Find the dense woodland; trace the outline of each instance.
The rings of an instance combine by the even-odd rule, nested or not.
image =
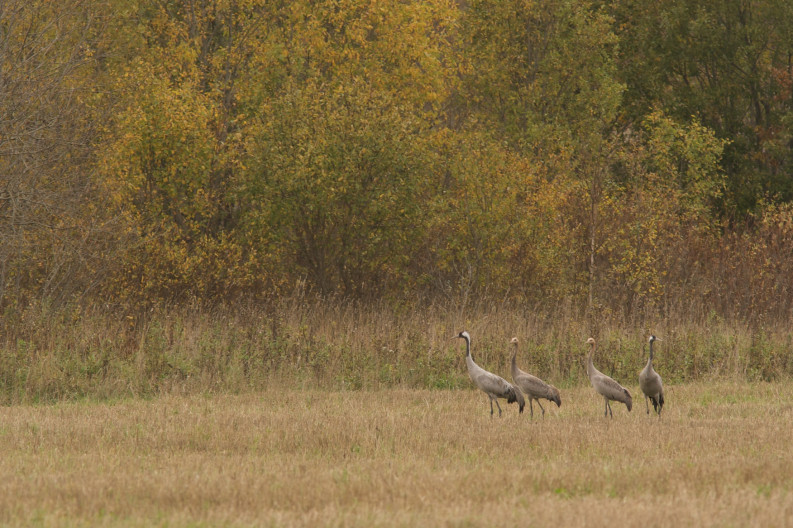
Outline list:
[[[693,316],[790,321],[793,305],[793,6],[788,0],[618,0],[329,1],[201,0],[11,0],[0,3],[0,305],[5,318],[33,306],[104,306],[122,310],[174,303],[223,304],[281,298],[298,290],[323,297],[406,305],[430,301],[468,304],[484,300],[539,309],[566,303],[574,310],[619,314],[684,312]]]

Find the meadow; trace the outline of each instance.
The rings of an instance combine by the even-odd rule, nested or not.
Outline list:
[[[580,317],[561,306],[550,315],[493,306],[459,308],[434,306],[415,311],[291,299],[270,307],[189,308],[133,313],[109,309],[6,312],[0,347],[0,526],[487,526],[512,522],[530,526],[610,526],[616,523],[652,526],[787,526],[793,518],[793,458],[790,454],[793,409],[791,338],[785,324],[751,325],[702,313],[657,318]],[[487,396],[474,389],[465,369],[463,341],[451,338],[464,328],[471,333],[473,358],[486,369],[508,377],[509,337],[521,338],[518,365],[561,388],[562,407],[547,403],[545,419],[502,402],[504,417],[490,418]],[[590,334],[599,340],[595,366],[627,386],[635,396],[632,413],[614,403],[614,420],[603,418],[603,401],[589,385],[583,366]],[[657,333],[655,367],[665,380],[667,404],[660,419],[646,413],[636,377],[646,361],[646,338]]]
[[[790,449],[793,426],[793,388],[792,384],[722,380],[669,385],[663,417],[648,416],[634,380],[623,380],[636,397],[633,412],[614,404],[614,420],[603,418],[602,400],[583,384],[562,390],[562,407],[548,406],[545,419],[518,414],[516,405],[504,406],[503,418],[490,418],[486,396],[472,389],[452,390],[399,389],[367,390],[324,390],[307,383],[289,386],[274,380],[262,389],[241,394],[163,394],[152,398],[88,399],[47,404],[0,406],[0,525],[11,526],[484,526],[501,525],[552,526],[789,526],[793,517],[793,459]]]

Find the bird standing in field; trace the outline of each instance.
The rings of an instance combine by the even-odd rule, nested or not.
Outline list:
[[[649,358],[646,365],[639,375],[639,381],[640,387],[645,396],[645,401],[648,415],[649,413],[649,408],[648,397],[652,402],[654,407],[654,411],[657,412],[659,419],[664,402],[664,397],[662,380],[660,376],[653,368],[653,343],[657,339],[653,334],[649,338]]]
[[[613,413],[610,406],[610,401],[618,401],[625,404],[629,412],[632,410],[632,398],[629,391],[614,380],[597,370],[593,364],[593,357],[596,346],[595,340],[590,337],[586,343],[590,345],[590,349],[586,366],[586,370],[591,383],[597,393],[603,396],[605,400],[605,411],[604,415],[613,417]]]
[[[519,342],[517,337],[512,337],[511,342],[514,346],[513,353],[511,359],[511,372],[514,385],[524,392],[528,397],[530,405],[531,416],[533,419],[533,400],[537,400],[538,404],[541,408],[543,418],[545,411],[539,399],[544,398],[557,404],[559,408],[561,405],[561,399],[558,389],[535,376],[527,373],[518,368],[516,362],[516,358]]]
[[[504,379],[483,369],[474,362],[471,353],[470,336],[467,331],[462,331],[454,338],[461,338],[465,340],[466,344],[466,362],[469,375],[471,379],[478,388],[487,394],[490,400],[491,414],[491,418],[494,412],[493,407],[494,400],[499,411],[499,417],[503,413],[497,398],[504,398],[509,403],[517,402],[519,406],[519,412],[522,413],[525,405],[525,401],[522,394],[519,390]]]

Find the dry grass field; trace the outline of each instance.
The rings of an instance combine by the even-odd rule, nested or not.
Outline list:
[[[614,420],[604,419],[602,402],[587,385],[562,391],[563,407],[548,406],[545,419],[518,414],[516,405],[504,406],[504,417],[491,419],[486,396],[473,390],[318,391],[308,387],[236,395],[162,396],[152,399],[0,407],[0,524],[11,526],[549,526],[793,526],[793,384],[715,382],[670,386],[663,418],[648,416],[634,386],[635,407],[630,415],[622,404],[614,405]]]

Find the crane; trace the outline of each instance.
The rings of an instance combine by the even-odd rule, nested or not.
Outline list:
[[[632,398],[629,391],[614,380],[596,369],[593,364],[593,357],[596,346],[595,339],[591,337],[585,342],[590,345],[590,349],[587,360],[586,368],[589,379],[596,392],[604,397],[605,401],[605,416],[611,416],[613,419],[613,413],[610,406],[610,401],[618,401],[625,404],[629,412],[632,410]]]
[[[561,399],[560,394],[557,388],[545,382],[537,377],[527,373],[518,368],[516,362],[516,358],[519,341],[517,337],[513,337],[510,342],[514,345],[514,349],[511,359],[511,372],[514,385],[523,391],[528,397],[530,405],[531,416],[533,419],[533,400],[537,400],[538,404],[541,408],[543,417],[545,412],[543,407],[539,399],[543,398],[553,402],[559,407],[561,406]]]
[[[490,400],[491,414],[491,418],[494,412],[493,407],[494,400],[499,411],[499,417],[503,413],[498,401],[498,398],[504,398],[509,403],[517,402],[519,406],[519,412],[522,413],[525,405],[525,401],[522,394],[518,389],[501,377],[485,370],[476,364],[473,359],[471,353],[471,338],[467,331],[462,331],[452,339],[460,338],[464,339],[466,343],[466,362],[469,375],[474,384],[481,390],[487,394]]]
[[[645,401],[648,415],[650,413],[648,399],[652,401],[654,407],[654,411],[657,412],[659,419],[664,402],[664,394],[662,380],[660,376],[653,368],[653,343],[658,339],[653,334],[649,338],[649,358],[646,365],[639,375],[639,381],[640,387],[645,396]]]

